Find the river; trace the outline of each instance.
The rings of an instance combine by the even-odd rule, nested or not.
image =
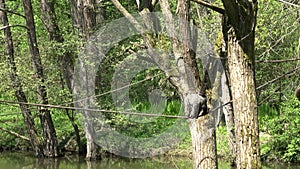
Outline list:
[[[85,161],[83,157],[74,156],[74,155],[53,159],[39,159],[33,158],[30,153],[18,152],[0,152],[0,169],[192,169],[192,160],[188,158],[181,158],[169,156],[167,157],[157,157],[149,159],[132,159],[112,158],[108,158],[92,162]],[[300,169],[300,166],[291,166],[275,164],[269,165],[265,164],[263,168],[266,169]],[[228,164],[221,161],[219,164],[219,169],[228,169],[230,168]]]

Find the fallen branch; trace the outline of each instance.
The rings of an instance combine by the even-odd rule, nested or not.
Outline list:
[[[0,130],[4,131],[12,135],[22,139],[29,142],[30,140],[30,139],[13,131],[0,127]]]

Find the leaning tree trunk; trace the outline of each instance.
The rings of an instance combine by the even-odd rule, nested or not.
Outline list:
[[[19,102],[23,103],[27,103],[27,99],[25,94],[22,88],[21,82],[19,81],[17,73],[17,69],[14,57],[14,49],[12,37],[10,28],[8,19],[6,12],[3,12],[1,16],[2,16],[2,20],[3,26],[8,28],[4,29],[5,40],[6,50],[6,54],[9,62],[10,72],[10,78],[13,84],[13,88],[15,91],[15,95],[18,101]],[[23,116],[27,131],[34,153],[35,157],[43,157],[43,151],[42,142],[39,137],[37,131],[35,127],[34,121],[29,106],[24,104],[20,104],[21,111]],[[5,2],[4,0],[0,0],[0,7],[4,9],[5,9]]]
[[[228,66],[229,70],[233,104],[235,125],[236,145],[236,158],[237,168],[246,169],[250,169],[261,168],[260,160],[259,137],[257,103],[255,85],[254,62],[255,58],[254,53],[254,41],[257,7],[257,1],[233,0],[223,0],[223,2],[228,20],[227,19],[228,27],[227,33],[228,39],[227,38],[228,49]]]
[[[23,4],[28,35],[28,44],[29,46],[32,63],[33,68],[35,76],[38,82],[37,86],[38,100],[43,104],[48,104],[47,92],[46,91],[45,81],[41,59],[36,38],[35,26],[32,7],[31,0],[23,0]],[[45,107],[40,107],[39,111],[39,115],[41,122],[43,132],[44,140],[44,155],[47,157],[57,157],[58,155],[58,146],[57,142],[56,133],[50,113],[49,109]]]

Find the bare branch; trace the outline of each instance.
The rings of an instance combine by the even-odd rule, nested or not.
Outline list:
[[[25,16],[19,13],[15,12],[11,10],[0,7],[0,11],[1,11],[14,14],[15,15],[20,16],[24,18],[25,18]]]
[[[111,0],[111,1],[114,5],[125,17],[126,18],[128,19],[131,24],[133,24],[136,29],[141,33],[143,32],[143,28],[133,16],[128,12],[118,0]]]
[[[259,90],[269,85],[270,84],[271,84],[284,77],[292,73],[293,73],[300,68],[300,67],[296,67],[296,68],[289,71],[283,74],[276,78],[271,80],[260,86],[255,89],[258,90]]]
[[[225,14],[225,10],[224,9],[213,5],[209,3],[202,0],[191,0],[194,2],[204,6],[208,8],[221,14]]]
[[[28,27],[24,25],[17,24],[15,25],[9,25],[1,27],[0,26],[0,31],[6,29],[6,28],[17,27],[21,27],[27,29],[28,29]]]
[[[12,135],[22,139],[26,141],[30,141],[29,138],[28,138],[13,131],[0,127],[0,130],[4,131]]]
[[[277,0],[280,2],[290,5],[295,7],[300,8],[300,5],[299,5],[292,3],[282,0]]]
[[[256,63],[279,63],[288,62],[299,61],[300,59],[300,58],[296,58],[294,59],[279,60],[260,60],[262,61],[257,60]]]

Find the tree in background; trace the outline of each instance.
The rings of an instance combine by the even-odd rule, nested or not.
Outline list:
[[[32,65],[34,72],[35,77],[38,82],[37,85],[37,93],[39,102],[43,104],[48,104],[47,90],[45,84],[45,77],[43,72],[43,68],[37,42],[34,18],[31,0],[23,0],[23,4],[25,16],[27,30],[28,38],[28,43],[31,57]],[[43,142],[44,154],[47,157],[56,157],[59,155],[58,148],[58,144],[55,130],[50,112],[50,110],[46,107],[39,107],[39,115],[41,122],[43,132],[44,144]]]
[[[5,11],[1,12],[1,18],[4,28],[6,54],[8,61],[10,69],[10,77],[14,91],[15,97],[17,98],[18,102],[27,103],[27,98],[23,90],[23,88],[17,73],[17,67],[15,62],[14,49],[13,41],[12,37],[11,28],[10,28],[8,19],[7,14]],[[35,157],[44,157],[43,146],[42,140],[40,139],[36,129],[35,125],[30,108],[29,106],[24,104],[20,104],[20,108],[23,116],[27,131],[34,153]],[[6,1],[2,0],[0,2],[0,6],[2,9],[6,9],[5,2]]]
[[[55,45],[57,49],[58,50],[63,47],[64,41],[65,41],[59,28],[56,15],[54,5],[55,7],[55,2],[51,0],[41,0],[40,5],[41,3],[41,11],[43,20],[43,24],[44,24],[48,33],[48,37],[50,41],[57,44],[58,45]],[[69,50],[65,50],[65,52],[64,53],[59,55],[59,65],[61,72],[62,75],[63,73],[64,80],[68,89],[70,93],[72,93],[73,75],[74,63],[75,57],[73,52]],[[74,114],[74,110],[70,110],[66,109],[66,114],[68,117],[74,129],[75,134],[76,136],[76,140],[78,148],[78,153],[82,152],[81,140],[78,126],[75,122]],[[75,105],[71,104],[72,108]]]

